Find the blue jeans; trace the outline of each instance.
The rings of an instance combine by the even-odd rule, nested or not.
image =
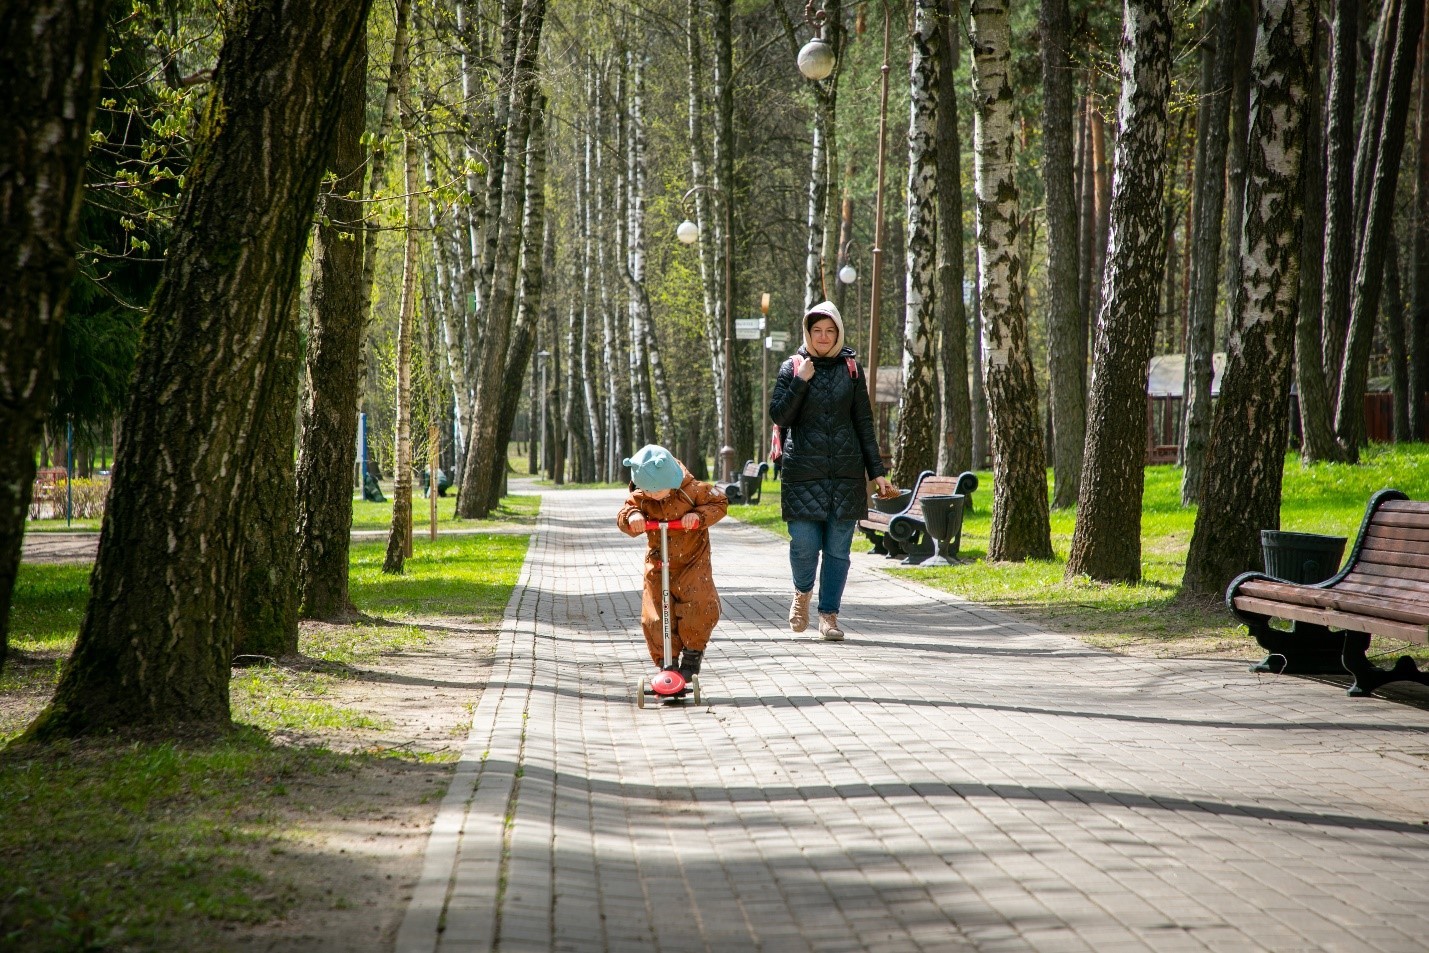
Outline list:
[[[795,588],[801,592],[812,592],[817,570],[819,578],[817,611],[821,613],[838,613],[850,566],[850,549],[856,525],[856,520],[831,519],[822,521],[797,520],[788,522],[790,537],[790,560]],[[821,551],[823,556],[822,567],[820,571],[819,560]]]

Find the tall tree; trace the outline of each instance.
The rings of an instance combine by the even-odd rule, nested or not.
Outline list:
[[[1425,397],[1429,390],[1429,30],[1422,30],[1420,52],[1416,126],[1417,132],[1414,197],[1415,201],[1411,242],[1411,312],[1407,331],[1410,399],[1408,412],[1410,433],[1416,440],[1429,433],[1429,421],[1425,421]],[[1425,0],[1426,6],[1425,16],[1429,19],[1429,0]]]
[[[273,350],[295,313],[291,306],[320,179],[327,166],[343,78],[365,27],[368,0],[249,0],[236,6],[220,57],[199,148],[140,351],[91,584],[91,596],[73,653],[48,708],[29,730],[29,737],[72,735],[140,727],[225,726],[229,723],[228,683],[239,587],[241,535],[254,495],[248,491],[254,425],[273,400]]]
[[[340,620],[354,615],[348,587],[349,554],[360,376],[360,361],[366,317],[362,280],[364,268],[363,197],[366,152],[362,143],[366,114],[367,47],[364,32],[344,80],[331,168],[333,176],[323,190],[314,240],[304,394],[301,402],[297,481],[297,585],[302,618]]]
[[[942,41],[938,12],[930,5],[915,6],[913,30],[910,35],[910,99],[908,137],[908,176],[906,194],[905,315],[902,353],[903,389],[894,446],[892,478],[897,485],[912,486],[920,472],[936,467],[938,460],[938,416],[936,347],[937,326],[936,263],[936,121],[939,108],[937,82]]]
[[[0,254],[0,338],[6,343],[0,350],[0,667],[8,654],[8,616],[35,474],[35,454],[52,394],[66,302],[75,269],[74,246],[90,130],[96,103],[108,0],[10,0],[0,5],[0,113],[8,133],[0,150],[0,231],[6,236]]]
[[[1232,79],[1243,0],[1225,0],[1216,7],[1208,9],[1203,30],[1206,36],[1202,52],[1202,76],[1195,155],[1191,273],[1184,380],[1184,397],[1181,458],[1184,467],[1181,488],[1182,505],[1192,505],[1197,496],[1211,420],[1213,365],[1225,189],[1225,178]]]
[[[938,96],[936,185],[937,191],[937,287],[935,302],[937,318],[941,435],[936,472],[947,474],[961,472],[973,468],[971,407],[968,380],[968,318],[964,302],[964,250],[961,157],[962,142],[957,109],[959,90],[955,75],[959,57],[958,33],[960,28],[955,6],[950,3],[940,34],[942,50],[938,60],[937,79]]]
[[[1077,206],[1073,164],[1073,76],[1068,49],[1071,29],[1067,0],[1042,0],[1040,11],[1041,57],[1043,89],[1042,128],[1044,150],[1043,172],[1047,210],[1047,323],[1049,400],[1052,429],[1053,507],[1065,509],[1077,501],[1086,425],[1086,407],[1083,381],[1086,350],[1078,291],[1080,263]]]
[[[1126,0],[1120,62],[1121,94],[1113,189],[1105,297],[1095,333],[1088,419],[1093,422],[1087,433],[1077,518],[1066,570],[1068,577],[1084,574],[1100,580],[1140,580],[1140,527],[1144,478],[1147,369],[1153,344],[1162,269],[1164,219],[1162,209],[1171,60],[1172,22],[1166,0]]]
[[[974,148],[981,306],[986,356],[983,369],[991,422],[994,500],[988,559],[1014,561],[1052,556],[1043,444],[1037,409],[1035,384],[1028,346],[1019,233],[1020,218],[1012,119],[1015,92],[1011,79],[1011,33],[1007,0],[973,0],[971,30],[975,100]]]
[[[1314,6],[1289,0],[1261,0],[1253,66],[1251,147],[1241,244],[1244,284],[1236,295],[1226,369],[1215,414],[1198,509],[1183,579],[1184,592],[1217,597],[1237,573],[1261,566],[1259,530],[1278,527],[1282,478],[1288,430],[1288,398],[1295,310],[1298,296],[1302,191],[1303,131],[1316,24]]]

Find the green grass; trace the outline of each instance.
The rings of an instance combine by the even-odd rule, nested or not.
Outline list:
[[[1133,648],[1163,655],[1256,656],[1260,650],[1222,606],[1180,599],[1180,583],[1195,517],[1195,509],[1180,507],[1180,467],[1147,467],[1142,522],[1142,583],[1135,585],[1095,583],[1085,579],[1064,580],[1065,562],[1074,526],[1074,511],[1054,511],[1050,520],[1055,559],[1014,564],[986,562],[992,500],[992,474],[979,471],[982,488],[974,496],[976,510],[965,516],[961,549],[962,565],[935,569],[901,568],[891,559],[883,567],[938,588],[1076,634],[1094,644],[1114,648]],[[1429,445],[1373,445],[1364,453],[1361,465],[1321,464],[1305,467],[1294,454],[1286,458],[1280,529],[1347,536],[1352,544],[1369,497],[1380,488],[1396,487],[1416,499],[1429,499]],[[788,537],[779,511],[780,485],[766,479],[760,506],[731,506],[730,515]],[[1429,657],[1429,652],[1389,641],[1372,649]],[[855,551],[866,552],[872,548],[860,535],[855,542]]]
[[[333,702],[336,681],[364,678],[363,668],[385,653],[418,646],[435,637],[412,621],[414,617],[448,616],[468,624],[489,624],[501,618],[523,562],[528,540],[525,535],[446,535],[433,544],[418,534],[404,576],[381,575],[382,542],[360,542],[353,545],[351,587],[354,601],[363,612],[401,621],[309,628],[302,637],[303,665],[236,669],[229,687],[236,730],[222,737],[181,742],[128,738],[0,749],[0,948],[59,952],[65,950],[214,949],[223,924],[269,922],[294,905],[305,885],[286,882],[262,860],[291,847],[279,809],[294,810],[288,790],[300,781],[353,774],[386,758],[415,763],[417,770],[445,771],[449,753],[417,754],[399,748],[350,754],[269,739],[273,731],[312,737],[327,731],[381,730],[383,722],[360,710]],[[11,646],[24,654],[0,673],[0,695],[41,701],[52,692],[63,659],[71,651],[87,596],[89,566],[21,564],[11,616]],[[25,721],[0,722],[0,745],[16,737]],[[533,520],[539,497],[511,508]]]
[[[449,490],[447,496],[438,498],[438,532],[448,529],[471,530],[511,524],[534,524],[539,507],[539,495],[506,496],[488,518],[481,520],[458,520],[455,516],[456,490]],[[384,484],[382,488],[387,502],[374,503],[354,498],[352,529],[357,530],[386,530],[390,528],[392,513],[392,493],[390,485]],[[425,535],[429,524],[429,500],[420,494],[420,487],[414,487],[413,498],[414,533],[419,536]]]

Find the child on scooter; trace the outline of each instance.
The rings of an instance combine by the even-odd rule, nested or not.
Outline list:
[[[672,653],[669,667],[678,669],[685,681],[700,671],[702,657],[711,633],[720,616],[720,605],[712,574],[708,527],[726,515],[729,501],[719,488],[695,479],[668,449],[650,444],[622,462],[631,470],[630,495],[617,514],[617,526],[631,537],[650,532],[645,564],[641,622],[650,655],[657,667],[663,666],[662,579],[657,521],[678,522],[683,529],[667,534],[671,604]]]

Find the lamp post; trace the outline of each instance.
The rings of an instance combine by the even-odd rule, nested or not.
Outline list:
[[[890,64],[889,65],[891,13],[888,0],[882,0],[883,18],[883,57],[882,61],[876,185],[875,222],[872,256],[871,294],[868,351],[866,372],[870,402],[875,402],[878,360],[884,218],[883,210]],[[820,34],[800,51],[798,62],[801,73],[807,78],[817,81],[832,73],[832,51],[827,69],[807,69],[804,51],[822,41],[822,17],[815,14]],[[811,64],[820,61],[810,57]]]
[[[723,483],[733,482],[735,452],[732,443],[733,357],[734,325],[732,294],[732,262],[733,254],[732,201],[719,188],[706,184],[699,184],[692,187],[684,193],[681,201],[686,210],[691,196],[698,191],[708,191],[723,198],[725,247],[724,266],[725,292],[724,369],[722,416],[722,445],[719,451]],[[677,227],[676,236],[684,244],[692,244],[699,239],[699,226],[687,218]]]
[[[767,319],[770,303],[770,294],[766,292],[761,294],[760,307],[763,317],[760,341],[761,361],[761,422],[758,439],[759,461],[767,460],[766,444],[767,436],[770,430],[770,421],[768,415],[768,376],[767,365],[769,345]]]

